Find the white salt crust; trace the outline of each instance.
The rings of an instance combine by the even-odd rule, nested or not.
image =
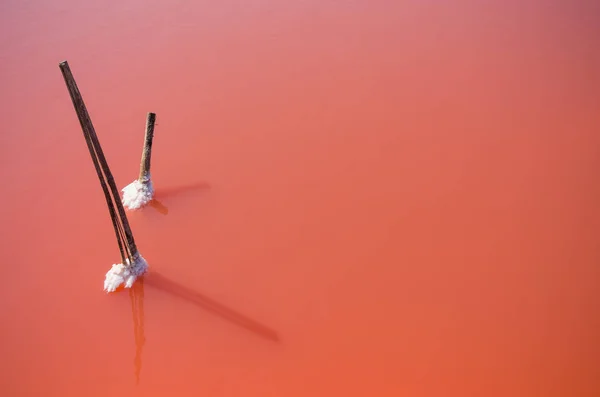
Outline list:
[[[107,272],[104,284],[104,290],[107,292],[113,292],[123,283],[125,288],[131,288],[136,279],[147,271],[148,265],[145,259],[138,252],[133,259],[133,263],[131,265],[128,259],[126,259],[126,265],[121,263],[112,265],[111,269]]]
[[[153,199],[154,191],[152,182],[149,174],[143,182],[136,180],[122,189],[123,195],[122,202],[124,206],[130,210],[135,210],[144,206]]]

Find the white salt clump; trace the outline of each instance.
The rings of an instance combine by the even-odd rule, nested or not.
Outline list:
[[[113,292],[123,283],[125,288],[131,288],[136,279],[147,271],[148,265],[145,259],[138,253],[133,257],[133,262],[131,265],[128,258],[125,265],[121,263],[112,265],[111,269],[107,272],[104,284],[104,290],[107,292]]]
[[[153,185],[149,175],[147,175],[143,182],[136,180],[122,189],[123,195],[122,203],[127,208],[131,210],[138,209],[150,202],[152,200],[154,193]]]

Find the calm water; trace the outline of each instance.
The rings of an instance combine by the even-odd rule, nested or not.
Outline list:
[[[600,253],[598,249],[600,144],[600,8],[597,1],[285,1],[28,1],[6,0],[0,3],[0,187],[0,240],[3,283],[0,293],[0,395],[5,396],[561,396],[600,396]],[[81,89],[119,188],[137,177],[146,111],[158,113],[152,166],[158,202],[129,217],[139,247],[154,271],[133,290],[107,295],[102,292],[103,276],[119,256],[104,199],[58,66],[67,58]]]

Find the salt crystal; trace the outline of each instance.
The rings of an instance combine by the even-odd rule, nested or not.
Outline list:
[[[130,264],[129,260],[126,258],[126,264],[118,263],[120,264],[113,264],[111,268],[107,273],[104,283],[104,290],[107,292],[113,292],[123,283],[125,288],[131,288],[136,279],[147,271],[148,267],[146,260],[138,252],[133,259],[133,263]]]
[[[153,185],[149,174],[143,182],[136,180],[122,189],[123,195],[122,203],[127,209],[134,210],[141,208],[152,200],[154,193]]]

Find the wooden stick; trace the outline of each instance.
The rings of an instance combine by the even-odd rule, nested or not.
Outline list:
[[[150,172],[151,154],[156,114],[151,112],[147,114],[145,137],[140,167],[139,182],[144,183],[148,183],[150,179]]]
[[[115,223],[116,218],[112,204],[110,194],[102,177],[101,170],[106,178],[114,201],[118,211],[119,219],[122,223],[123,229],[125,235],[128,256],[130,260],[138,253],[130,226],[127,219],[120,197],[120,195],[109,167],[98,140],[96,133],[81,95],[67,61],[63,61],[59,65],[70,95],[89,149],[101,183],[103,188],[117,237],[121,249],[119,225]],[[94,157],[94,151],[97,155],[97,161]]]

